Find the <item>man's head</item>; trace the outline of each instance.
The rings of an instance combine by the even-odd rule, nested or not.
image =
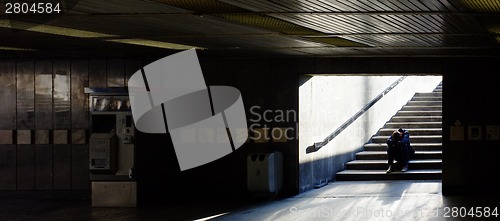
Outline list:
[[[393,132],[392,135],[392,139],[393,141],[397,141],[401,140],[402,133],[401,133],[397,130]]]

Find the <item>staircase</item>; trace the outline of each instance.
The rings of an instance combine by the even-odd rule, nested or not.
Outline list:
[[[336,173],[336,180],[340,181],[369,180],[440,180],[442,173],[441,167],[442,163],[442,82],[432,92],[424,93],[416,93],[409,102],[408,102],[373,136],[369,142],[364,145],[364,150],[357,153],[354,160],[346,163],[346,170]],[[388,167],[387,160],[387,148],[386,141],[393,131],[401,127],[410,132],[410,140],[412,147],[416,150],[415,155],[409,162],[407,172],[399,172],[401,168],[396,168],[396,172],[387,174],[386,171]]]

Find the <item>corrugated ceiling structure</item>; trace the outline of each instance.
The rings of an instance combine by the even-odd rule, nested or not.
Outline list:
[[[51,16],[1,14],[0,19],[0,52],[14,50],[27,53],[43,50],[68,50],[127,51],[131,53],[152,50],[181,50],[193,47],[216,53],[245,53],[281,55],[318,56],[486,56],[497,55],[500,47],[500,0],[297,0],[124,0],[111,0],[107,1],[95,0],[63,1],[67,7],[62,14]]]

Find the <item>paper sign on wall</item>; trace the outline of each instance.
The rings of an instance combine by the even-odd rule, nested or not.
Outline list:
[[[482,138],[482,133],[481,126],[469,126],[468,129],[468,139],[471,140],[481,140]]]
[[[462,126],[451,126],[450,129],[450,141],[463,141],[464,139],[464,127]]]
[[[486,139],[489,140],[500,140],[500,126],[498,125],[488,125],[490,126],[486,126]]]

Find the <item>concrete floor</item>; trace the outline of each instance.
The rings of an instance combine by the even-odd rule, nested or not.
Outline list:
[[[230,199],[224,198],[216,199],[190,198],[162,205],[134,208],[91,208],[89,199],[85,197],[67,197],[63,195],[25,198],[14,196],[0,198],[0,220],[132,220],[239,220],[336,220],[456,220],[460,214],[452,212],[462,207],[469,212],[471,208],[482,207],[473,212],[486,212],[485,207],[490,207],[489,220],[498,220],[500,215],[495,216],[494,209],[500,206],[500,200],[493,196],[442,196],[441,191],[441,181],[338,181],[317,189],[312,190],[296,196],[282,199]],[[485,220],[471,217],[468,212],[465,216],[466,220]]]
[[[303,220],[340,220],[344,221],[351,220],[431,220],[499,220],[500,198],[493,196],[443,196],[441,190],[441,181],[337,181],[319,189],[315,189],[294,197],[237,210],[214,218],[214,220],[292,220],[296,221]],[[488,218],[479,218],[463,212],[464,208],[469,212],[475,208],[473,212],[486,214],[486,210],[490,211]]]
[[[259,206],[254,206],[229,213],[223,216],[217,217],[216,220],[368,220],[372,219],[381,220],[433,220],[435,214],[436,208],[442,210],[444,200],[441,194],[441,181],[425,181],[427,182],[411,181],[339,181],[328,185],[319,189],[312,190],[297,196],[270,203],[263,204]]]

